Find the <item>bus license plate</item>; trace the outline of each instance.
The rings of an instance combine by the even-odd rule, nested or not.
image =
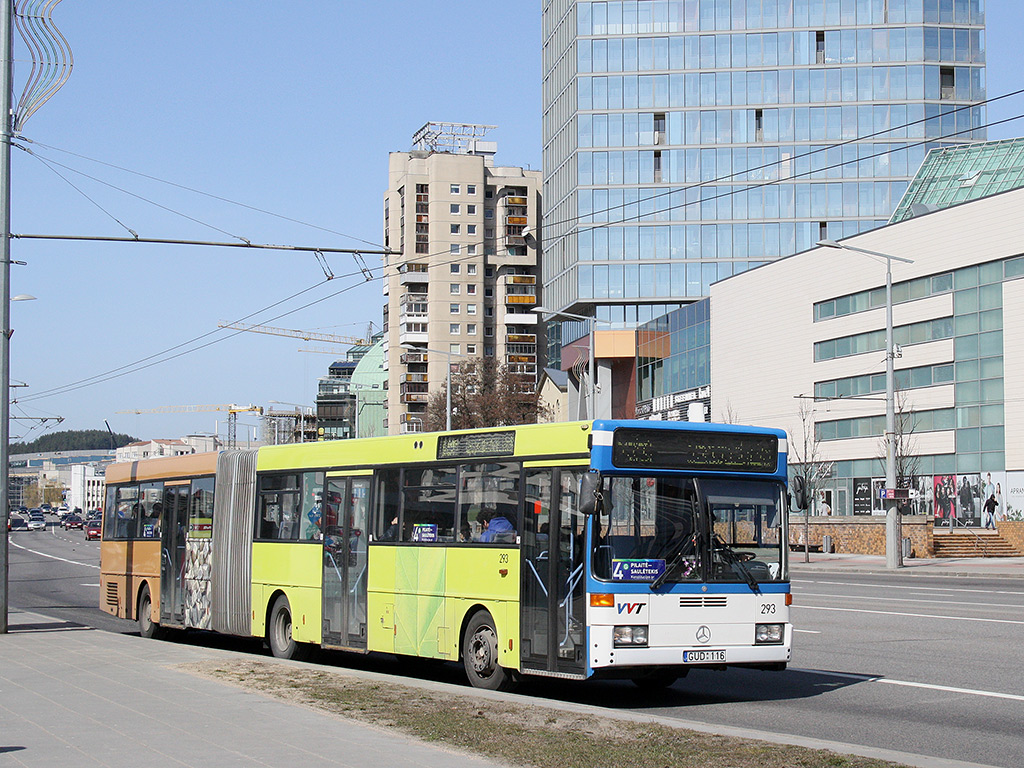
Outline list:
[[[683,663],[689,663],[712,662],[726,662],[726,656],[725,650],[692,650],[683,652]]]

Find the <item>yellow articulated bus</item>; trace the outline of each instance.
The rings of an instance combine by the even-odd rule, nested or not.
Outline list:
[[[461,661],[473,686],[506,690],[522,675],[628,678],[645,687],[667,686],[696,666],[784,669],[791,658],[785,434],[777,430],[716,424],[601,420],[298,444],[115,464],[108,468],[103,528],[100,608],[116,616],[137,621],[141,635],[152,638],[167,628],[188,628],[264,638],[277,657],[298,658],[312,646]]]

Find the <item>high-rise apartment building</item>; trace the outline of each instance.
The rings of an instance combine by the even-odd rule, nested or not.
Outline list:
[[[547,1],[543,13],[544,305],[595,316],[611,326],[630,327],[708,294],[711,283],[762,263],[812,247],[819,239],[849,236],[885,224],[929,148],[984,138],[984,0],[632,0],[601,2]]]
[[[447,367],[471,358],[494,357],[514,371],[537,379],[539,316],[530,310],[537,304],[539,246],[536,235],[540,209],[541,172],[494,165],[496,143],[481,140],[492,126],[429,122],[413,138],[413,151],[390,153],[389,186],[384,201],[385,246],[400,253],[386,259],[384,325],[387,340],[388,432],[394,434],[423,430],[429,396],[446,384]]]

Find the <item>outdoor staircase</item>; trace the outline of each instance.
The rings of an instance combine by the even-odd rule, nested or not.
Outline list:
[[[958,531],[944,532],[937,530],[934,537],[934,556],[938,558],[991,557],[1019,557],[1023,554],[1018,552],[1012,545],[1001,537],[997,531],[988,530]]]

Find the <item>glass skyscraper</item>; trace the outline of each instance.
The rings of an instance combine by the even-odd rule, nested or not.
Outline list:
[[[544,264],[544,305],[589,315],[617,327],[632,327],[708,294],[710,283],[768,261],[807,249],[823,238],[839,239],[886,223],[929,148],[985,138],[984,0],[630,0],[602,2],[547,1],[544,7]]]

